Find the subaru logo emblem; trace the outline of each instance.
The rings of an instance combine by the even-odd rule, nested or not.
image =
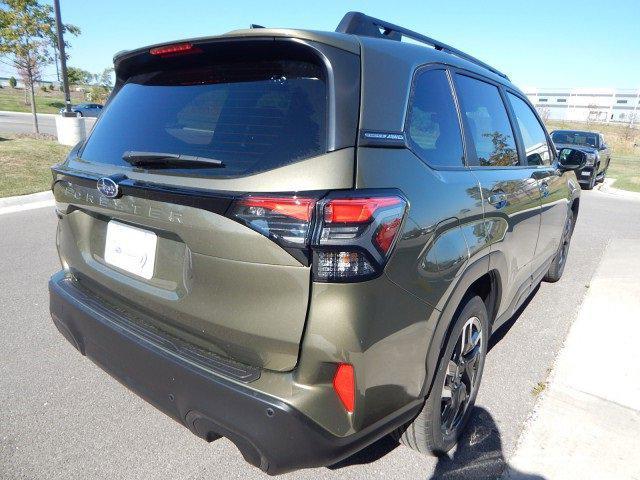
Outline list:
[[[106,177],[101,177],[97,182],[97,188],[100,193],[106,197],[110,198],[114,198],[118,197],[119,193],[119,187],[117,183],[113,179]]]

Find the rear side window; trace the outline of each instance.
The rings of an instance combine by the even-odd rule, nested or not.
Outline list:
[[[456,110],[447,76],[444,70],[428,70],[418,75],[415,83],[408,125],[408,137],[415,152],[431,166],[463,166],[463,152],[460,128]]]
[[[514,136],[505,107],[497,87],[488,83],[467,76],[456,74],[456,85],[462,109],[480,166],[513,166],[519,163]]]
[[[525,148],[527,164],[531,166],[544,165],[550,165],[551,156],[545,133],[543,128],[529,106],[520,98],[508,92],[508,97],[514,111]]]
[[[214,158],[224,162],[224,168],[171,169],[171,173],[219,176],[245,175],[271,169],[327,152],[326,132],[327,96],[323,69],[315,64],[302,61],[240,61],[231,63],[148,73],[130,78],[107,106],[81,154],[84,161],[129,166],[122,158],[125,151],[160,152]]]

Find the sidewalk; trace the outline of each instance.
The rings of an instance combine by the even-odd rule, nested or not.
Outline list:
[[[521,437],[510,464],[513,469],[506,472],[503,478],[518,480],[526,477],[521,471],[539,475],[548,480],[607,480],[640,479],[640,245],[637,241],[616,239],[608,245],[601,263],[589,286],[589,291],[576,320],[559,355],[548,385]]]

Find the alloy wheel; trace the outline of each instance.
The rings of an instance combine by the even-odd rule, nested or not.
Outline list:
[[[459,426],[470,404],[477,386],[478,374],[482,352],[482,325],[477,316],[468,319],[463,327],[448,363],[441,395],[441,430],[447,436]]]
[[[571,236],[572,224],[573,216],[569,215],[565,225],[562,238],[562,242],[559,253],[560,257],[558,261],[559,267],[562,268],[566,260],[568,253]]]

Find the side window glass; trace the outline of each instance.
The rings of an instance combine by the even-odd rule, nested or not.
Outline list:
[[[519,162],[515,141],[506,110],[497,87],[488,83],[464,75],[456,74],[456,84],[463,114],[466,120],[475,149],[480,166],[517,166]]]
[[[527,164],[531,166],[544,165],[550,165],[551,161],[551,155],[545,134],[543,128],[529,106],[520,98],[508,92],[507,95],[514,111],[522,138],[526,154]]]
[[[415,152],[431,166],[463,166],[463,151],[461,133],[457,114],[448,80],[444,70],[428,70],[418,75],[415,83],[408,123],[408,137]]]

